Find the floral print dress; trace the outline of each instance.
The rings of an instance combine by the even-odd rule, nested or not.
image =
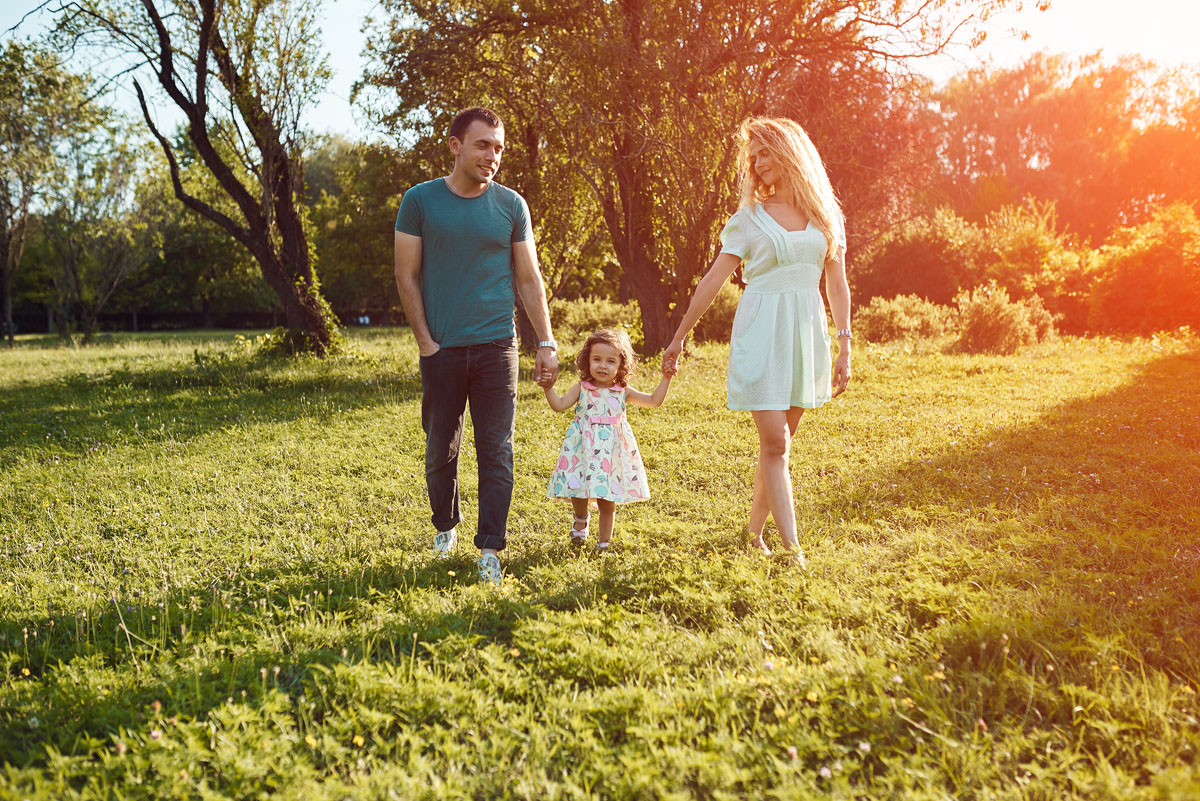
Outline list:
[[[619,504],[649,499],[649,491],[645,470],[634,436],[626,417],[626,387],[616,385],[606,388],[600,388],[585,380],[581,381],[580,398],[575,410],[575,415],[567,431],[549,486],[548,497],[604,499]]]

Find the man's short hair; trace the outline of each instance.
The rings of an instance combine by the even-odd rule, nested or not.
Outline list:
[[[471,107],[457,113],[449,129],[449,136],[461,140],[469,127],[475,121],[481,121],[493,128],[503,128],[503,123],[497,114],[492,110],[482,107]]]

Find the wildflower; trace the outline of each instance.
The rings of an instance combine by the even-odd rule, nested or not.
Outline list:
[[[360,735],[355,735],[352,740],[353,744],[357,747],[362,747],[365,743],[365,739]]]
[[[22,668],[21,672],[23,676],[27,677],[31,675],[31,674],[30,670],[26,667],[27,668]]]
[[[938,670],[924,676],[925,680],[935,680],[944,681],[946,678],[945,672]]]
[[[766,660],[763,665],[763,668],[768,671],[773,670],[775,666],[773,662],[769,660]]]
[[[909,697],[903,697],[900,702],[906,709],[911,709],[915,707],[916,703]]]
[[[305,743],[311,748],[315,749],[317,746],[317,742],[316,738],[311,735],[305,735]]]
[[[811,703],[816,703],[819,697],[817,692],[814,690],[810,690],[806,695],[806,700]]]
[[[520,657],[521,653],[518,648],[513,648],[509,650],[509,655],[514,658]]]
[[[903,683],[903,679],[900,675],[896,674],[898,675],[893,675],[892,680],[895,683],[899,684]]]
[[[601,596],[601,600],[607,600],[608,596],[607,593],[602,593]]]
[[[153,729],[150,733],[150,737],[156,740],[161,738],[162,734],[159,729]]]
[[[978,718],[976,724],[976,728],[982,733],[987,733],[989,726],[983,718]]]
[[[40,722],[37,717],[31,717],[29,720],[29,724],[30,728],[35,729],[39,728]]]
[[[456,576],[456,572],[452,570],[448,570],[447,574],[450,578],[454,578]]]
[[[794,760],[798,758],[798,749],[794,746],[789,746],[787,749],[787,754],[790,760]]]
[[[832,777],[832,773],[831,769],[827,766],[822,766],[819,771],[819,775],[824,779],[829,779]]]
[[[858,750],[865,755],[871,752],[871,746],[868,742],[862,741],[858,745]]]
[[[1182,692],[1189,695],[1195,695],[1196,691],[1192,687],[1184,684],[1181,688]]]

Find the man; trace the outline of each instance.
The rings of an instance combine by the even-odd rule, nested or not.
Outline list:
[[[426,479],[436,534],[433,547],[438,556],[448,556],[456,545],[460,510],[457,468],[464,413],[468,401],[474,429],[479,479],[478,529],[473,543],[482,551],[478,563],[480,580],[496,584],[502,579],[498,552],[504,549],[513,484],[513,443],[518,360],[514,324],[514,286],[540,340],[534,369],[539,384],[546,385],[557,378],[557,356],[526,203],[519,194],[493,181],[504,149],[504,127],[497,114],[485,108],[469,108],[457,114],[449,130],[449,147],[455,162],[450,175],[414,186],[404,194],[395,226],[395,272],[402,305],[419,347],[422,384],[422,424],[426,437]]]

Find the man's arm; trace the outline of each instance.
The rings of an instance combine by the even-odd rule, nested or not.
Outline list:
[[[538,265],[533,238],[513,243],[512,247],[515,285],[523,306],[540,341],[552,341],[553,337],[542,277]],[[539,348],[536,356],[535,373],[537,382],[544,387],[553,384],[557,377],[558,369],[557,352],[550,348]]]
[[[406,319],[413,331],[421,356],[431,356],[439,350],[439,344],[433,340],[426,317],[420,283],[422,252],[422,237],[395,231],[395,274],[398,291]]]

